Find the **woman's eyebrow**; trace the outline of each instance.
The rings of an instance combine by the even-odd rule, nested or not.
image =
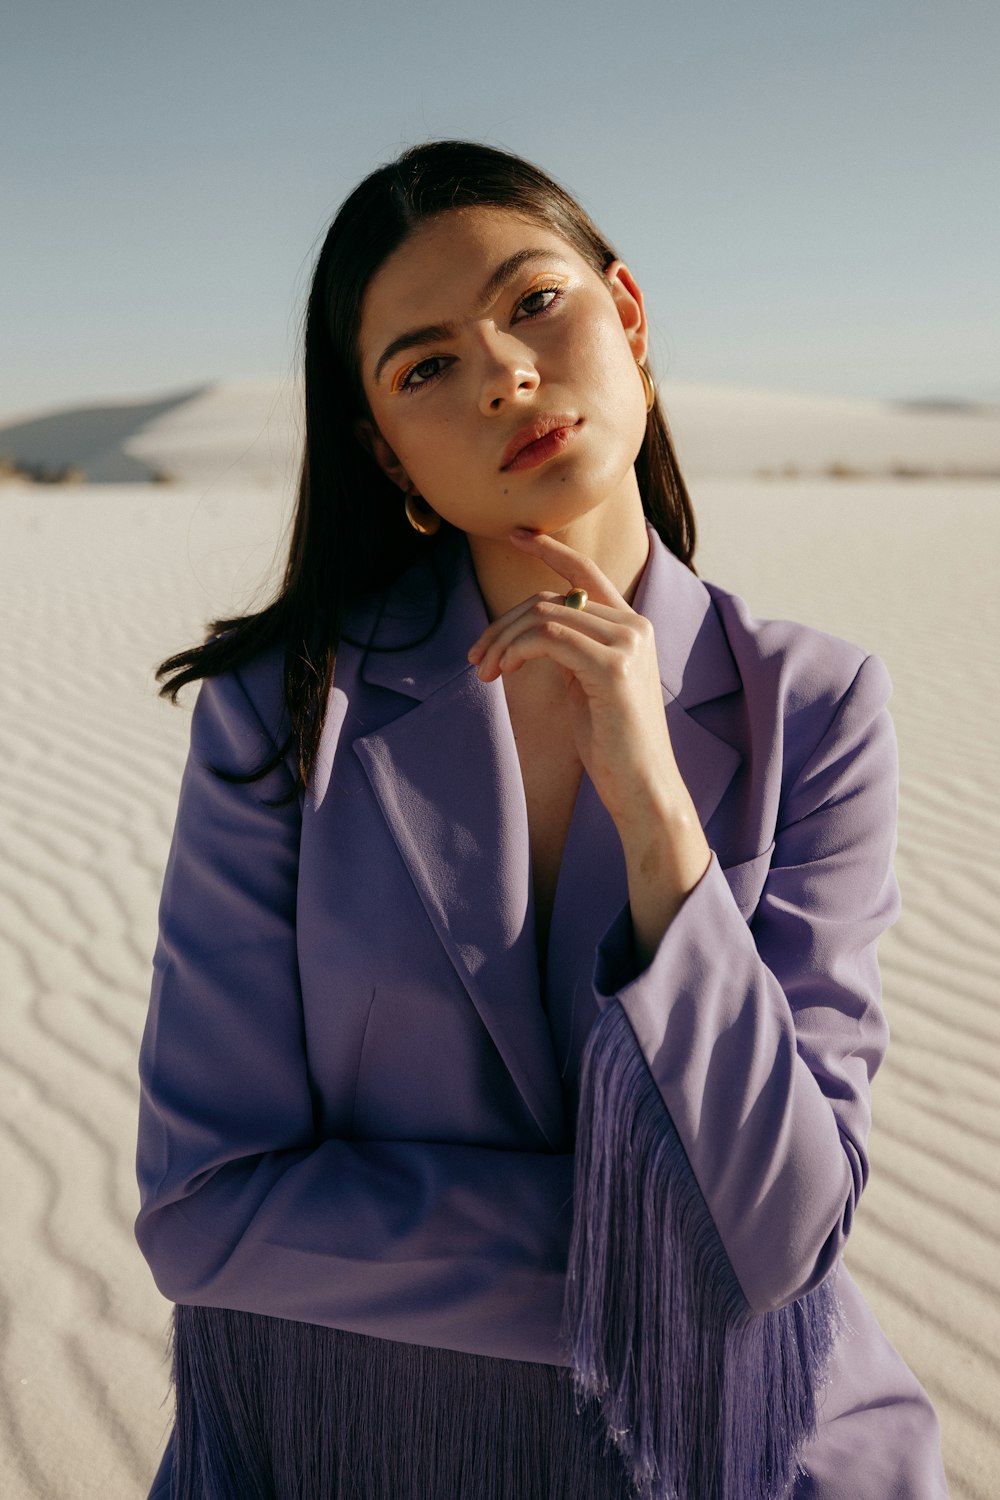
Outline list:
[[[539,248],[528,248],[516,252],[503,261],[493,272],[483,288],[477,303],[477,310],[488,307],[518,273],[524,265],[539,259],[564,259],[555,251]],[[454,336],[454,325],[447,323],[429,325],[408,331],[395,339],[384,349],[375,366],[374,381],[378,381],[385,365],[393,356],[405,350],[425,343],[443,341]]]

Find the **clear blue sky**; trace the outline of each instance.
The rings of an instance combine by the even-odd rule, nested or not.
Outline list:
[[[411,142],[443,135],[480,138],[533,158],[580,197],[641,280],[656,332],[654,366],[659,377],[859,396],[1000,399],[1000,107],[997,102],[1000,8],[993,0],[780,0],[504,3],[184,0],[6,0],[0,37],[0,111],[3,115],[0,412],[155,393],[208,380],[286,374],[296,366],[299,317],[318,240],[340,201],[363,175]]]

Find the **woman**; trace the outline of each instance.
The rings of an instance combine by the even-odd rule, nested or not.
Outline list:
[[[174,1313],[175,1423],[153,1496],[553,1497],[938,1497],[946,1494],[935,1413],[839,1262],[868,1169],[869,1082],[886,1049],[875,945],[899,911],[893,872],[897,771],[886,668],[875,655],[803,625],[754,619],[741,599],[696,577],[693,515],[647,368],[644,300],[632,275],[575,202],[531,164],[483,146],[444,141],[415,148],[359,185],[335,218],[317,264],[306,327],[306,455],[281,596],[259,615],[215,622],[206,644],[164,662],[165,693],[202,678],[163,893],[151,1006],[142,1048],[138,1241]]]

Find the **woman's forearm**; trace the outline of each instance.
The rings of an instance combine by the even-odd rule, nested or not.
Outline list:
[[[637,809],[623,830],[619,828],[625,858],[635,949],[640,971],[649,964],[666,930],[687,897],[706,872],[712,855],[687,789],[671,797],[651,795],[646,806]]]

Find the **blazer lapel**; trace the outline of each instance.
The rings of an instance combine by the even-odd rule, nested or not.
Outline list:
[[[705,829],[743,759],[742,753],[699,722],[695,711],[703,704],[742,689],[742,680],[708,588],[665,546],[647,521],[650,544],[649,559],[631,606],[650,620],[654,627],[658,662],[669,734],[675,759]]]
[[[653,623],[662,692],[670,740],[678,767],[705,830],[744,758],[739,751],[698,722],[695,714],[699,705],[740,690],[743,684],[708,589],[666,546],[647,521],[650,552],[631,606]],[[560,1076],[565,1080],[567,1112],[575,1119],[576,1083],[584,1044],[598,1011],[592,985],[596,944],[628,900],[624,857],[617,831],[588,777],[584,776],[567,840],[552,911],[546,989]]]
[[[450,576],[444,616],[426,640],[406,650],[369,652],[361,671],[366,680],[417,700],[407,713],[353,743],[429,917],[505,1063],[550,1146],[567,1149],[566,1126],[551,1037],[541,1003],[532,903],[527,815],[523,785],[502,682],[483,683],[465,654],[489,620],[463,538]],[[374,639],[379,646],[394,637],[411,639],[435,584],[422,569],[408,600],[393,593],[393,618],[382,617]]]
[[[546,989],[552,1029],[543,1010],[535,941],[529,842],[523,784],[502,682],[482,683],[465,654],[488,620],[464,537],[458,536],[441,572],[447,584],[443,613],[436,622],[427,614],[437,589],[428,567],[417,568],[390,593],[361,668],[363,679],[410,698],[412,707],[386,725],[355,740],[353,744],[434,928],[542,1132],[555,1150],[567,1148],[567,1128],[559,1075],[579,1053],[595,1013],[591,979],[595,943],[628,898],[618,833],[585,775],[574,811],[552,911]],[[700,704],[741,688],[740,677],[707,588],[672,554],[647,522],[650,552],[632,607],[653,621],[668,729],[678,765],[705,828],[742,760],[740,753],[698,722],[691,712]],[[416,645],[384,649],[418,637]],[[575,991],[585,979],[582,1003]]]

